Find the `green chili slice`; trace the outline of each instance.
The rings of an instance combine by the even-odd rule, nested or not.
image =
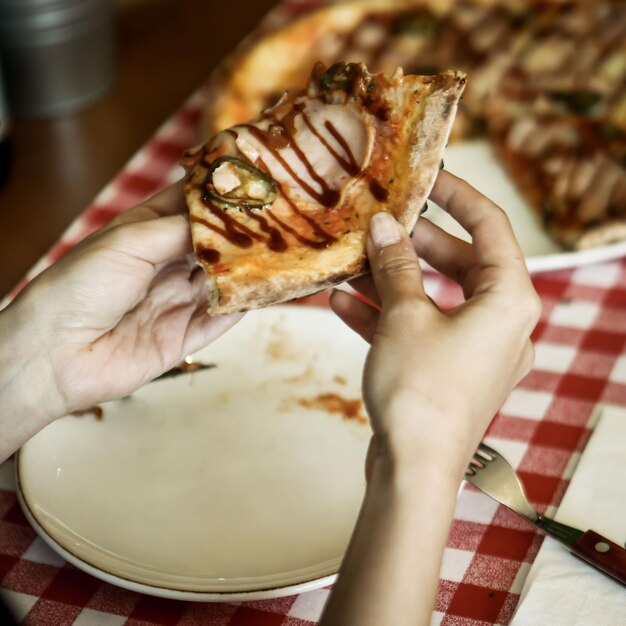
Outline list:
[[[596,91],[590,90],[579,90],[570,92],[562,91],[554,91],[550,93],[550,98],[563,106],[569,111],[576,114],[588,114],[602,99],[602,94]]]
[[[392,35],[425,36],[431,36],[436,35],[439,27],[439,22],[437,17],[429,11],[421,11],[419,12],[410,12],[398,15],[391,23],[390,31]]]
[[[320,79],[320,89],[332,91],[332,90],[339,89],[349,92],[359,71],[359,66],[355,63],[350,63],[338,62],[329,67],[322,75]]]
[[[226,155],[217,158],[210,164],[206,178],[207,193],[217,203],[239,208],[261,208],[272,204],[277,196],[277,185],[273,179],[251,164],[236,157]],[[218,168],[227,162],[234,169],[234,173],[239,180],[239,184],[228,191],[221,193],[217,190],[213,179]]]

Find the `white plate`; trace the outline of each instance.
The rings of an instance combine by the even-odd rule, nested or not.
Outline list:
[[[446,149],[444,157],[445,169],[466,180],[505,210],[508,214],[527,261],[529,272],[538,272],[569,268],[616,259],[626,256],[626,241],[582,251],[566,251],[549,238],[536,216],[522,197],[494,155],[492,150],[486,141],[480,140],[451,145]],[[432,221],[441,226],[454,235],[469,239],[467,233],[451,218],[433,203],[429,203],[429,210],[425,215]]]
[[[366,420],[303,405],[322,394],[337,394],[337,399],[359,400],[361,371],[367,345],[328,310],[302,306],[282,306],[249,313],[240,324],[196,356],[217,367],[149,384],[128,399],[105,404],[102,422],[91,416],[61,418],[32,439],[20,451],[18,463],[18,489],[25,512],[42,537],[71,563],[106,581],[127,588],[164,597],[198,600],[249,600],[294,594],[332,583],[354,525],[364,490],[364,460],[371,430]]]

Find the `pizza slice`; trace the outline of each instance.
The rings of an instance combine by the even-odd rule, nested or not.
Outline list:
[[[498,128],[494,135],[495,145],[511,175],[536,212],[549,234],[567,249],[583,249],[608,244],[626,239],[626,132],[610,123],[574,115],[532,112],[519,116]]]
[[[209,292],[209,314],[220,314],[257,308],[302,297],[366,272],[365,240],[370,216],[377,211],[390,211],[408,230],[412,230],[436,177],[466,77],[458,71],[426,76],[405,76],[400,68],[391,75],[370,74],[362,63],[337,63],[328,68],[317,63],[305,90],[284,95],[277,104],[250,123],[236,125],[215,135],[208,143],[185,154],[182,163],[186,170],[184,189],[190,212],[192,238],[197,259],[206,272]]]

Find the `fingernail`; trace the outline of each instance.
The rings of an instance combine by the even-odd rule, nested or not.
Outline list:
[[[387,212],[382,211],[374,214],[370,221],[370,235],[375,246],[382,248],[383,247],[394,244],[400,241],[401,237],[401,232],[399,223]]]

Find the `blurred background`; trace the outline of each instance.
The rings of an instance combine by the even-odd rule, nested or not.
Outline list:
[[[3,65],[4,101],[0,108],[0,300],[59,237],[68,224],[75,218],[153,132],[204,81],[216,65],[251,31],[277,0],[0,0],[0,61]],[[71,64],[73,81],[65,81],[61,66]]]

